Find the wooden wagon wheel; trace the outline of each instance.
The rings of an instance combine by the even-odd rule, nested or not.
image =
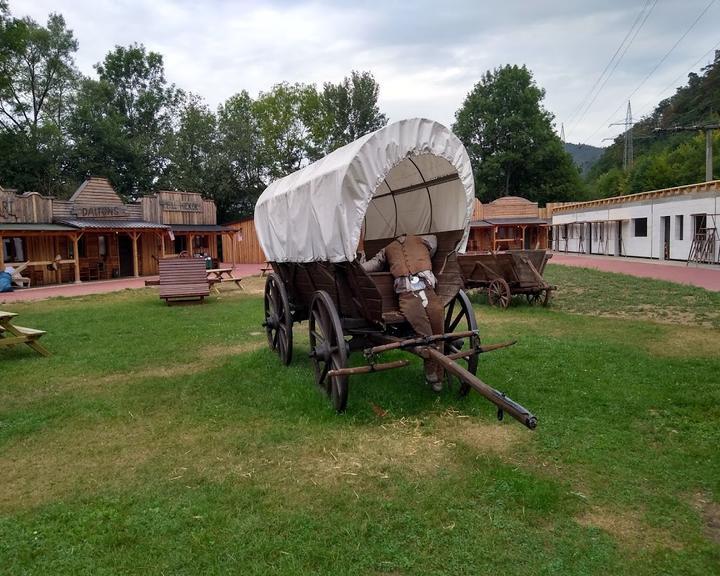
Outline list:
[[[529,293],[526,294],[526,297],[528,304],[533,305],[537,304],[540,300],[540,299],[543,294],[543,290],[535,292]]]
[[[314,365],[316,385],[329,397],[334,408],[338,413],[346,410],[348,392],[348,376],[328,376],[329,370],[347,368],[348,350],[339,316],[333,301],[327,292],[321,290],[314,293],[311,304],[308,322],[309,327],[310,354]]]
[[[292,346],[293,342],[292,331],[293,320],[286,288],[282,279],[272,272],[266,279],[264,294],[264,304],[265,320],[263,324],[265,328],[269,346],[271,350],[277,352],[284,365],[289,365],[292,358]]]
[[[444,332],[447,333],[477,330],[477,322],[472,305],[466,293],[460,290],[456,296],[449,302],[445,309]],[[446,342],[444,346],[444,353],[447,355],[459,352],[471,345],[480,346],[480,339],[479,335],[475,338],[466,338]],[[470,372],[476,375],[479,353],[457,360]],[[459,392],[460,396],[466,396],[472,387],[461,381]]]
[[[488,295],[489,303],[493,306],[497,306],[505,309],[510,305],[511,295],[510,288],[507,282],[501,278],[493,279],[488,288]]]

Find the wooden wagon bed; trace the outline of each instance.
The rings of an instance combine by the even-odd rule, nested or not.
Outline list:
[[[546,264],[551,257],[545,250],[512,250],[504,252],[482,253],[467,253],[458,256],[458,262],[467,288],[486,289],[490,303],[504,308],[508,306],[513,295],[524,294],[530,303],[542,302],[546,306],[555,287],[546,282],[543,275]]]

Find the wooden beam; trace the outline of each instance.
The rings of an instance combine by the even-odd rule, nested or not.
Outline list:
[[[166,254],[165,243],[164,239],[165,233],[163,230],[161,233],[160,231],[161,247],[161,257],[165,259]]]
[[[133,260],[133,274],[135,278],[139,277],[138,247],[137,244],[139,233],[135,232],[130,232],[129,234],[132,240]]]
[[[80,273],[79,250],[79,243],[80,235],[74,233],[71,237],[73,244],[74,266],[75,284],[81,284]]]
[[[405,187],[384,194],[376,195],[373,199],[381,198],[387,196],[403,194],[427,188],[445,183],[452,182],[460,179],[458,173],[441,177],[422,183]]]
[[[4,268],[4,244],[3,237],[0,233],[0,268]]]

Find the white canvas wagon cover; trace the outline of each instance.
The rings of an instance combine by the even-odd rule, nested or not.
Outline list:
[[[274,182],[262,193],[255,207],[255,224],[260,243],[268,260],[276,262],[354,261],[363,226],[366,240],[393,238],[403,233],[423,234],[457,230],[465,230],[458,248],[464,251],[474,202],[474,182],[469,158],[463,144],[449,129],[431,119],[414,118],[393,123],[364,136],[300,170]]]

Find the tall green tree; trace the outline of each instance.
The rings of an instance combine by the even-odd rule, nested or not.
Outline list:
[[[319,99],[320,111],[315,123],[311,125],[311,133],[318,143],[317,147],[324,155],[332,151],[384,126],[387,122],[387,118],[378,107],[379,85],[370,72],[352,71],[350,77],[346,77],[339,84],[325,83]]]
[[[270,179],[282,177],[299,169],[316,155],[309,122],[319,103],[318,94],[314,85],[280,83],[267,92],[262,92],[253,104],[253,114],[259,131],[261,142],[259,150],[261,161],[266,170],[265,176]]]
[[[155,190],[169,166],[168,152],[170,148],[178,107],[181,102],[182,92],[166,81],[162,56],[154,52],[148,52],[143,45],[134,44],[128,47],[117,47],[107,55],[103,61],[95,66],[99,80],[85,80],[78,95],[71,126],[71,130],[76,149],[74,168],[77,174],[92,173],[109,177],[120,193],[128,197],[135,197]]]
[[[218,134],[218,151],[215,161],[215,177],[212,195],[218,207],[218,212],[223,221],[253,214],[255,202],[266,185],[264,175],[270,171],[263,163],[263,145],[259,123],[255,115],[255,103],[245,90],[231,97],[218,108],[217,118]]]
[[[524,66],[509,65],[486,73],[469,94],[456,114],[453,129],[466,146],[473,166],[477,194],[483,200],[490,200],[507,195],[517,195],[540,202],[571,200],[582,196],[583,184],[569,154],[564,151],[561,141],[552,128],[553,115],[542,107],[545,91],[536,85],[529,70]]]
[[[218,153],[216,116],[202,100],[199,96],[190,94],[183,96],[179,112],[178,125],[169,143],[167,153],[169,164],[161,183],[162,187],[198,192],[208,195],[212,193],[215,158]]]
[[[65,130],[69,99],[73,96],[78,76],[73,57],[79,45],[60,14],[51,14],[45,27],[29,18],[12,18],[5,3],[0,3],[0,179],[6,185],[48,193],[55,193],[62,187],[63,169],[66,161],[67,143]]]

